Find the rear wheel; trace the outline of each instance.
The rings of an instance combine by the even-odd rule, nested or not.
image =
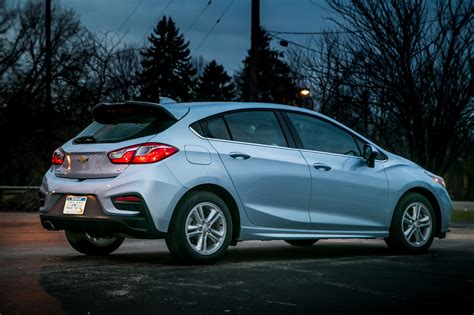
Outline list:
[[[427,251],[433,242],[436,226],[436,220],[433,208],[429,201],[422,195],[415,193],[409,193],[400,200],[395,210],[391,225],[389,238],[385,239],[388,247],[398,252],[413,254],[421,253]]]
[[[319,239],[297,239],[293,240],[285,240],[285,242],[291,245],[296,246],[311,246],[315,244]]]
[[[87,255],[96,256],[100,256],[107,255],[113,252],[120,247],[124,240],[124,238],[120,237],[96,237],[92,235],[87,232],[66,230],[65,232],[67,240],[72,247],[79,252]]]
[[[166,241],[167,246],[172,256],[177,260],[185,263],[208,264],[213,263],[224,255],[230,243],[232,234],[232,221],[229,209],[222,199],[212,193],[203,191],[192,192],[179,203],[175,210],[175,214],[170,225]]]

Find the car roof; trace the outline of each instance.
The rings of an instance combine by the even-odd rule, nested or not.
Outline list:
[[[230,111],[244,109],[271,109],[282,110],[305,113],[322,118],[346,130],[351,133],[356,135],[365,141],[372,144],[381,151],[386,152],[385,150],[367,138],[341,123],[325,115],[319,113],[315,111],[299,107],[279,104],[269,103],[247,102],[191,102],[187,103],[182,103],[161,105],[164,107],[172,106],[173,107],[185,107],[190,109],[186,117],[188,121],[195,121],[203,119],[210,116]]]
[[[195,116],[200,116],[204,117],[229,111],[243,109],[274,109],[298,111],[306,112],[323,116],[313,111],[288,105],[269,103],[247,102],[196,102],[174,103],[163,103],[163,104],[151,102],[133,101],[127,101],[122,103],[102,103],[98,105],[132,104],[143,105],[161,108],[164,109],[178,119],[180,119],[190,112]]]
[[[183,103],[173,104],[170,106],[185,106],[190,109],[190,113],[194,116],[208,116],[234,110],[247,109],[272,109],[283,110],[298,111],[307,112],[313,114],[320,115],[314,111],[309,110],[293,106],[278,104],[270,103],[248,102],[190,102],[188,103]]]
[[[312,110],[294,106],[271,103],[247,102],[192,102],[188,103],[171,104],[170,106],[180,107],[179,106],[190,108],[186,118],[193,120],[199,120],[211,116],[230,111],[249,109],[271,109],[306,113],[311,115],[320,117],[354,133],[354,131],[337,121],[329,117]],[[166,107],[169,105],[164,105],[162,106]]]
[[[111,103],[105,102],[97,104],[92,110],[93,117],[94,115],[94,111],[104,108],[117,106],[130,105],[144,107],[148,107],[160,109],[165,112],[172,117],[178,120],[184,117],[189,111],[189,106],[176,105],[176,103],[165,103],[163,104],[151,102],[135,101],[126,101],[124,102],[117,102]]]

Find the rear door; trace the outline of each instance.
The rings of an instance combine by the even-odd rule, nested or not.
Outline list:
[[[292,129],[296,134],[302,154],[310,166],[312,181],[312,187],[310,207],[310,216],[313,227],[317,229],[348,230],[378,230],[384,227],[385,219],[387,212],[388,184],[384,168],[380,161],[376,161],[374,168],[370,168],[362,157],[355,136],[343,129],[324,120],[314,116],[287,111],[286,116]]]
[[[216,149],[232,180],[243,204],[250,221],[256,225],[264,227],[291,228],[307,227],[310,221],[308,211],[310,191],[310,172],[307,164],[298,150],[288,147],[288,143],[275,112],[268,110],[250,110],[226,114],[209,120],[202,123],[203,130],[212,145]]]

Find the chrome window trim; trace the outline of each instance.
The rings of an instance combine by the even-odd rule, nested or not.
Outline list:
[[[364,160],[364,158],[363,157],[347,155],[329,152],[312,150],[299,148],[293,148],[286,146],[284,147],[280,146],[268,145],[256,143],[236,141],[234,140],[229,140],[213,138],[204,137],[199,134],[190,126],[189,127],[189,128],[195,135],[201,139],[209,141],[216,141],[228,143],[234,143],[248,145],[267,147],[274,148],[286,149],[306,152],[337,156],[353,158]],[[388,161],[388,158],[384,160],[375,160],[375,162],[384,162]]]
[[[204,137],[200,135],[190,126],[189,125],[189,129],[196,135],[200,138],[206,140],[210,141],[210,140],[214,141],[227,142],[241,144],[249,145],[253,145],[267,147],[275,148],[292,149],[297,150],[297,148],[291,148],[287,146],[268,145],[256,143],[249,142],[245,142],[233,140],[229,140],[214,138]]]
[[[296,151],[322,154],[329,155],[344,157],[349,158],[354,158],[362,160],[364,160],[363,157],[347,155],[335,153],[320,151],[312,150],[297,148],[293,148],[286,146],[280,146],[268,145],[256,143],[236,141],[234,140],[229,140],[213,138],[204,137],[199,134],[190,126],[189,127],[189,128],[195,135],[201,139],[209,141],[215,141],[227,143],[234,143],[246,145],[252,145],[254,146],[265,147],[283,149],[291,150]],[[376,162],[383,162],[387,160],[385,160],[376,160]]]
[[[187,127],[198,137],[202,139],[208,139],[202,136],[190,126]]]

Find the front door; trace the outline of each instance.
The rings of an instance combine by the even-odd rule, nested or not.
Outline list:
[[[312,185],[310,208],[310,216],[313,227],[317,229],[346,230],[362,230],[366,231],[379,230],[384,227],[387,213],[388,189],[388,184],[382,161],[376,161],[374,168],[368,167],[366,161],[361,157],[361,153],[353,135],[340,127],[314,116],[294,113],[287,113],[290,122],[299,137],[300,144],[303,148],[301,152],[308,163],[311,171]]]

